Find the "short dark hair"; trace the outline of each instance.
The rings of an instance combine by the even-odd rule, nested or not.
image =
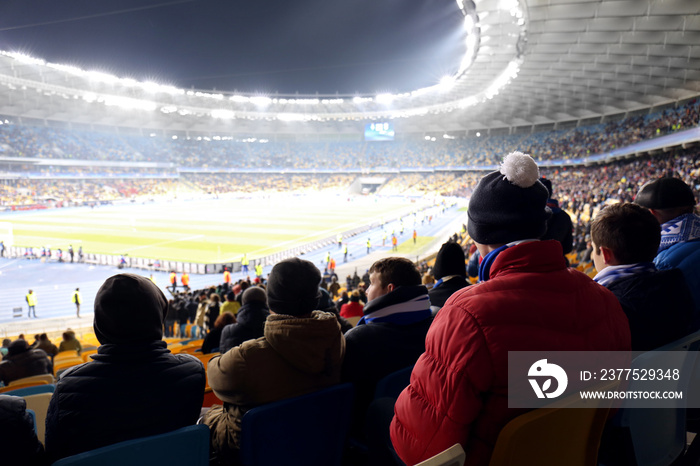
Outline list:
[[[591,225],[591,239],[595,244],[597,254],[602,246],[610,249],[621,264],[629,264],[652,261],[656,255],[660,243],[661,233],[660,224],[648,210],[638,205],[630,203],[623,203],[607,206],[597,214]]]
[[[402,286],[421,285],[422,281],[420,273],[418,269],[414,263],[408,259],[401,257],[388,257],[377,261],[373,263],[369,270],[369,274],[378,273],[380,284],[384,288],[390,283],[396,286]]]

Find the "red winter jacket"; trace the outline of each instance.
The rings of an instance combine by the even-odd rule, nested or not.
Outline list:
[[[469,466],[488,464],[494,444],[502,427],[523,411],[507,408],[507,375],[508,351],[624,351],[630,349],[630,332],[627,319],[614,295],[585,275],[566,266],[561,247],[556,240],[520,243],[502,251],[491,266],[489,281],[465,288],[452,295],[437,315],[426,337],[426,351],[419,359],[412,373],[410,385],[402,392],[395,405],[395,416],[391,425],[391,438],[398,455],[409,465],[416,464],[458,443],[464,447]]]

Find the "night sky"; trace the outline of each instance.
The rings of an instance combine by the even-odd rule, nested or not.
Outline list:
[[[443,75],[455,72],[463,52],[462,17],[454,0],[253,0],[247,1],[199,0],[0,0],[0,49],[21,52],[56,63],[66,64],[146,81],[151,80],[188,89],[273,93],[332,94],[403,92],[435,84]]]

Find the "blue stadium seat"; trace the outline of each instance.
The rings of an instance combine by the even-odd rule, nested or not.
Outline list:
[[[43,384],[29,387],[21,388],[14,390],[8,390],[2,394],[22,397],[44,393],[53,393],[55,390],[55,384]]]
[[[341,464],[344,445],[349,427],[354,395],[353,384],[341,384],[297,397],[266,404],[252,409],[245,414],[242,420],[240,458],[244,466],[300,465],[307,466],[332,466]]]
[[[96,465],[105,466],[151,466],[156,465],[179,466],[209,466],[209,428],[204,425],[192,425],[167,433],[122,442],[64,458],[54,463],[53,466],[92,466]]]
[[[633,455],[635,462],[638,466],[661,466],[673,464],[684,453],[686,446],[686,399],[679,400],[677,408],[627,408],[628,402],[623,402],[622,407],[611,421],[610,426],[622,429],[623,436],[617,438],[618,445],[610,446],[621,451],[627,444],[626,454],[628,458]],[[666,352],[685,352],[680,371],[681,376],[674,387],[665,384],[664,390],[681,391],[686,395],[698,360],[698,349],[700,349],[700,332],[696,332],[653,351],[641,354],[632,361],[632,369],[652,369],[663,368],[669,362],[662,354]],[[632,391],[649,388],[641,388],[633,379],[627,390]]]
[[[389,397],[395,399],[397,399],[400,394],[410,383],[410,378],[414,365],[410,366],[390,374],[378,381],[375,390],[374,399]]]

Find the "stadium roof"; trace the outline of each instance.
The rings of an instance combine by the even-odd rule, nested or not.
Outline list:
[[[557,124],[601,121],[610,116],[637,112],[674,103],[700,95],[700,2],[696,0],[639,0],[617,1],[581,0],[457,0],[458,14],[463,15],[466,51],[453,76],[434,86],[400,94],[374,95],[259,95],[187,90],[90,73],[12,54],[0,55],[0,115],[124,127],[158,129],[175,133],[202,132],[243,135],[268,134],[360,134],[364,123],[371,121],[394,121],[396,133],[446,133],[457,135],[482,130],[522,127],[547,128]]]

